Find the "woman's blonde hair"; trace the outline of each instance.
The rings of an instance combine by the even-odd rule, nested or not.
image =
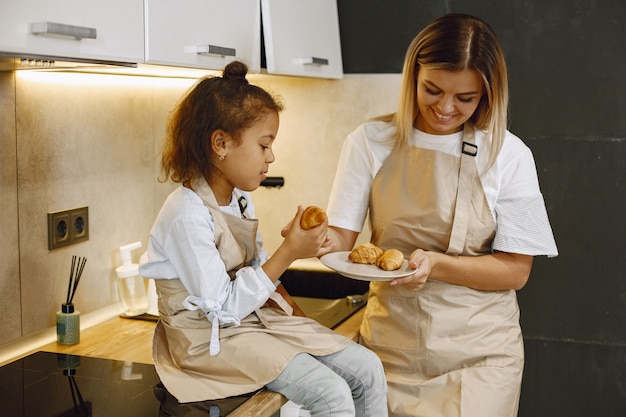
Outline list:
[[[503,53],[494,31],[487,23],[473,16],[465,14],[446,14],[436,19],[423,29],[413,40],[409,46],[405,57],[399,103],[396,113],[378,118],[395,124],[395,147],[402,147],[409,143],[418,113],[417,98],[417,75],[420,67],[458,71],[468,69],[477,71],[482,78],[486,92],[474,113],[470,119],[478,129],[486,131],[491,138],[489,166],[494,162],[501,148],[506,132],[508,120],[508,88],[507,69]]]

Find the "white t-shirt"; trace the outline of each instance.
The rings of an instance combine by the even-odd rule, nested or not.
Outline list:
[[[147,250],[140,260],[139,270],[142,277],[156,279],[179,279],[192,297],[219,303],[222,310],[242,319],[256,309],[264,304],[275,289],[275,285],[267,276],[261,266],[267,259],[267,253],[260,250],[262,244],[260,235],[257,234],[258,255],[251,265],[237,270],[235,279],[231,280],[215,244],[215,225],[212,215],[199,196],[194,192],[181,186],[169,195],[157,217],[151,231]],[[229,206],[219,207],[226,213],[241,217],[241,211],[234,193]],[[247,199],[247,213],[254,218],[254,206],[248,193],[237,191]]]
[[[534,159],[530,150],[519,138],[507,131],[502,148],[494,165],[486,170],[489,157],[487,136],[478,129],[474,138],[479,151],[475,159],[483,188],[496,225],[496,233],[492,246],[493,250],[531,255],[541,255],[556,256],[558,253],[539,186]],[[393,148],[393,141],[389,138],[393,128],[389,123],[375,121],[363,124],[347,136],[343,146],[327,210],[330,225],[354,231],[361,232],[369,207],[369,201],[372,181]],[[446,135],[432,135],[415,129],[410,146],[442,152],[461,157],[462,132]]]

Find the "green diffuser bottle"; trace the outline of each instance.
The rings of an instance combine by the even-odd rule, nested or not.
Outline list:
[[[64,344],[69,345],[79,343],[80,339],[80,312],[75,310],[73,304],[69,303],[69,304],[62,304],[61,311],[56,312],[56,320],[57,342],[60,344]]]
[[[62,304],[61,311],[56,312],[56,322],[57,342],[60,344],[67,344],[67,345],[79,343],[80,339],[80,312],[74,309],[73,299],[85,265],[87,260],[86,258],[77,258],[73,255],[72,260],[67,293],[66,303]]]

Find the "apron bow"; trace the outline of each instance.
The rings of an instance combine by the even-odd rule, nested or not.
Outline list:
[[[210,344],[210,355],[215,356],[220,352],[219,331],[220,324],[233,324],[236,326],[240,325],[240,319],[235,315],[221,309],[221,304],[217,302],[193,296],[188,296],[183,302],[183,306],[189,310],[202,310],[207,318],[212,324],[212,330]]]

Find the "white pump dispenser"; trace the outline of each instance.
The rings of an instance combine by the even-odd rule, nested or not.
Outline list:
[[[119,281],[120,294],[126,310],[123,316],[135,316],[143,314],[147,311],[147,299],[145,286],[143,277],[139,276],[139,272],[138,264],[132,263],[131,250],[141,247],[141,242],[135,242],[120,247],[120,252],[122,261],[122,265],[116,269]]]

